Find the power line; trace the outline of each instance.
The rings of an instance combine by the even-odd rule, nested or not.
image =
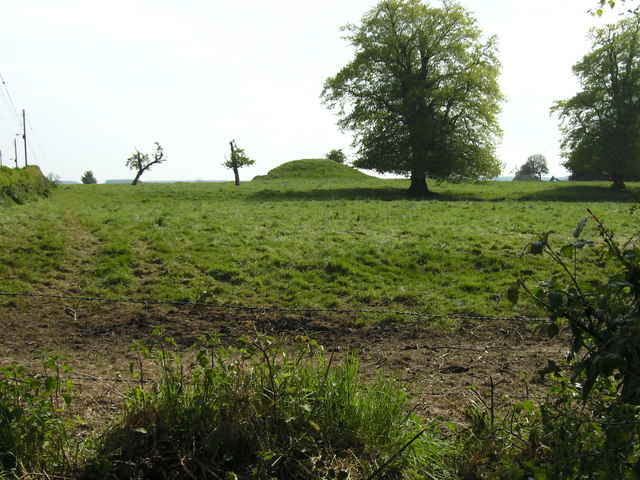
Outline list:
[[[35,164],[39,165],[38,155],[36,153],[30,141],[30,137],[26,137],[27,124],[30,131],[33,135],[36,141],[38,147],[44,154],[44,151],[30,123],[25,121],[21,125],[20,121],[21,115],[19,114],[2,74],[0,74],[0,79],[12,110],[14,114],[14,117],[0,117],[7,128],[10,131],[4,120],[10,118],[15,118],[23,130],[22,134],[25,140],[25,158],[27,154],[26,152],[27,148],[31,152],[32,158]],[[23,120],[24,118],[24,109],[23,111]]]
[[[15,115],[16,120],[19,122],[20,115],[19,115],[11,96],[8,89],[5,81],[1,73],[0,74],[0,81],[1,81],[7,96],[13,109],[13,111]]]
[[[18,113],[14,103],[11,96],[9,92],[5,80],[0,73],[0,80],[4,88],[0,90],[0,91],[4,91],[4,95],[0,95],[6,108],[9,115],[13,109],[13,115],[9,116],[4,116],[0,117],[0,119],[6,130],[9,134],[11,138],[15,138],[18,134],[16,134],[16,127],[10,126],[7,122],[7,120],[12,119],[16,121],[18,125],[18,130],[20,125],[20,121]],[[8,164],[8,160],[2,164]]]
[[[30,122],[27,119],[27,124],[31,134],[30,138],[34,138],[36,144],[43,155],[48,168],[50,169],[50,165],[46,157],[46,154]],[[34,160],[36,164],[40,165],[36,152],[31,144],[30,140],[28,140],[29,148],[32,154]]]

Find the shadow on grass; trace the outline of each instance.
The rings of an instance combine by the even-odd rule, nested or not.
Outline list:
[[[362,201],[376,200],[381,201],[437,201],[456,202],[460,201],[475,202],[522,201],[543,202],[636,202],[633,192],[617,192],[602,184],[596,185],[563,183],[532,191],[524,188],[520,190],[505,182],[504,188],[497,188],[491,185],[487,185],[486,189],[480,184],[472,191],[456,190],[455,186],[440,192],[432,192],[429,196],[422,198],[417,198],[409,196],[407,189],[402,187],[381,186],[375,187],[347,187],[341,188],[333,186],[325,188],[298,189],[286,187],[265,189],[251,193],[246,198],[255,201],[285,201],[306,200],[335,201],[339,200]]]
[[[583,202],[587,201],[594,202],[631,202],[635,201],[635,195],[631,192],[621,192],[612,190],[609,186],[598,185],[572,184],[560,184],[540,191],[523,193],[518,199],[524,201],[550,201],[573,202]]]
[[[371,200],[394,201],[410,199],[405,188],[381,187],[376,188],[372,187],[356,187],[340,188],[333,187],[325,189],[319,188],[303,190],[281,188],[283,189],[267,189],[258,191],[249,195],[247,199],[258,201],[280,201],[303,200],[320,200],[324,201],[343,200]]]

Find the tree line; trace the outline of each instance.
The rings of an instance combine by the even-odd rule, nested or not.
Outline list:
[[[470,12],[458,4],[445,0],[441,7],[433,7],[418,0],[383,0],[364,15],[360,25],[345,25],[346,38],[355,49],[355,57],[335,75],[326,80],[322,96],[328,107],[338,109],[340,127],[354,132],[357,157],[353,166],[406,175],[411,178],[409,193],[418,196],[429,194],[426,179],[466,179],[491,178],[499,173],[501,165],[495,154],[495,146],[502,133],[498,123],[503,97],[497,81],[500,70],[496,38],[483,36]],[[640,179],[640,16],[635,13],[614,24],[590,30],[591,50],[572,68],[583,90],[570,99],[556,101],[551,110],[561,121],[563,164],[575,179],[610,178],[616,188],[624,187],[624,180]],[[548,167],[540,165],[540,158],[530,158],[522,172],[539,178]],[[613,6],[616,2],[600,1],[596,12],[600,14],[605,3]]]
[[[459,180],[489,178],[499,175],[502,165],[496,154],[496,144],[503,134],[498,123],[504,97],[498,82],[500,67],[496,36],[485,37],[470,12],[456,2],[444,0],[439,8],[417,0],[382,0],[363,16],[360,23],[344,25],[345,39],[356,49],[353,59],[334,75],[326,79],[321,96],[327,108],[338,110],[338,127],[354,133],[355,167],[409,176],[409,193],[416,197],[430,194],[426,180]],[[563,165],[576,180],[610,178],[615,188],[625,188],[624,181],[640,179],[640,16],[637,11],[616,22],[590,31],[591,50],[572,68],[582,90],[569,99],[555,101],[550,110],[559,118],[562,136],[561,155],[566,159]],[[152,166],[167,161],[162,148],[158,143],[152,155],[136,152],[125,162],[136,174],[133,184]],[[255,163],[231,140],[230,155],[222,165],[234,171],[235,183],[239,184],[239,168]],[[534,155],[516,172],[516,177],[538,179],[548,171],[544,157]],[[601,15],[604,5],[615,6],[615,1],[597,0],[593,14]],[[341,151],[332,151],[326,157],[342,162],[346,159]]]

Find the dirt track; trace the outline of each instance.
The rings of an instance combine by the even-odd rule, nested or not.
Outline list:
[[[560,359],[566,348],[559,340],[551,341],[522,321],[465,321],[458,330],[445,332],[420,324],[381,326],[368,326],[332,316],[264,314],[209,310],[196,311],[189,308],[154,307],[122,304],[103,305],[52,299],[22,299],[6,302],[0,309],[0,363],[5,364],[13,362],[34,366],[44,350],[63,354],[72,368],[79,413],[90,422],[112,416],[119,411],[127,384],[121,380],[130,380],[129,364],[134,358],[129,349],[131,341],[149,336],[155,326],[164,326],[168,335],[173,337],[181,348],[188,348],[205,331],[223,333],[224,342],[231,343],[238,337],[258,331],[274,335],[303,331],[312,336],[329,351],[352,351],[357,352],[363,376],[372,376],[379,372],[395,375],[401,387],[410,392],[417,412],[430,418],[438,417],[448,420],[460,420],[472,394],[469,387],[474,386],[481,392],[488,393],[493,383],[496,396],[544,395],[545,387],[537,372],[546,365],[548,359]],[[72,315],[68,308],[76,309],[76,320]]]

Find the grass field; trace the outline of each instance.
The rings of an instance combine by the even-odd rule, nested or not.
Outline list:
[[[499,182],[431,185],[435,195],[429,200],[416,201],[405,198],[406,181],[366,178],[270,179],[264,177],[237,187],[226,183],[61,186],[49,199],[5,210],[0,223],[0,272],[5,292],[58,293],[175,301],[196,301],[266,307],[362,309],[377,309],[438,314],[461,312],[507,315],[516,313],[501,294],[521,273],[540,281],[559,271],[543,258],[521,257],[522,248],[539,232],[554,230],[553,240],[558,246],[570,242],[572,230],[590,206],[621,237],[635,232],[637,223],[630,211],[629,195],[611,193],[605,183],[547,183]],[[587,236],[596,234],[588,227]]]
[[[432,185],[433,197],[418,201],[406,198],[407,181],[374,179],[342,169],[340,176],[324,163],[285,164],[270,175],[236,186],[224,183],[59,186],[46,200],[0,208],[0,292],[63,295],[62,299],[0,296],[0,324],[5,334],[0,345],[0,417],[11,420],[0,425],[0,478],[368,478],[381,467],[385,478],[494,478],[517,478],[509,473],[534,471],[520,463],[531,443],[536,461],[550,472],[568,458],[596,459],[589,444],[603,438],[602,432],[548,429],[543,420],[601,426],[581,420],[585,405],[553,403],[557,417],[536,417],[550,384],[538,374],[551,361],[561,362],[567,350],[566,336],[552,340],[531,322],[513,316],[542,314],[523,303],[513,307],[502,295],[522,274],[532,282],[563,274],[549,258],[522,256],[523,248],[541,232],[552,231],[551,242],[559,247],[573,241],[572,232],[590,207],[622,240],[638,233],[631,195],[611,192],[605,183],[534,183],[498,182]],[[139,300],[205,302],[215,305],[356,310],[361,312],[281,312],[79,301],[86,296]],[[598,249],[584,249],[581,280],[603,277]],[[560,462],[538,445],[541,432],[569,447]],[[427,325],[397,312],[441,315],[449,320]],[[462,319],[460,314],[496,315],[507,319]],[[582,236],[596,240],[595,227],[587,225]]]

